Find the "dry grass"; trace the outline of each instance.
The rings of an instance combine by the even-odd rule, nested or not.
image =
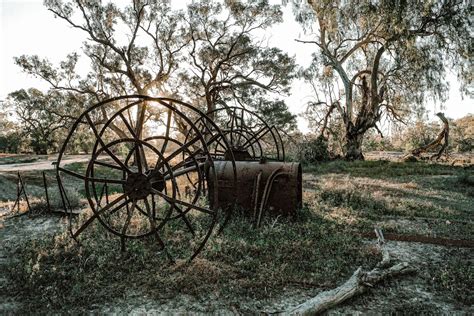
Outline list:
[[[119,253],[120,242],[96,223],[86,230],[81,246],[77,246],[64,232],[38,239],[25,239],[11,247],[20,263],[8,267],[9,292],[25,298],[22,311],[87,313],[93,304],[113,303],[129,292],[159,302],[182,294],[200,298],[217,297],[228,306],[239,306],[243,301],[269,299],[293,290],[310,287],[312,291],[334,287],[347,278],[357,266],[372,267],[380,256],[378,250],[358,237],[361,232],[371,231],[374,225],[381,226],[385,231],[442,236],[448,238],[472,238],[474,231],[472,220],[474,198],[470,193],[473,185],[465,179],[469,169],[443,165],[368,161],[364,162],[331,162],[306,168],[309,172],[304,175],[304,207],[295,220],[267,218],[261,229],[255,230],[247,219],[239,215],[234,218],[222,235],[214,236],[197,259],[190,264],[182,260],[171,266],[152,239],[128,242],[126,253]],[[437,295],[451,296],[462,310],[471,304],[473,295],[471,260],[453,250],[443,259],[442,264],[428,265],[428,272],[419,276],[415,281],[425,285]],[[163,233],[178,246],[187,240],[178,223]],[[431,305],[420,305],[415,309],[421,313],[438,310]],[[394,303],[393,310],[402,310],[410,305],[402,300]],[[208,312],[213,312],[211,303]]]

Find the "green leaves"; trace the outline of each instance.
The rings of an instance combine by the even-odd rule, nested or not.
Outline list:
[[[184,79],[181,93],[195,100],[208,111],[215,109],[217,104],[222,104],[244,106],[257,109],[261,102],[270,102],[277,101],[277,96],[288,93],[291,81],[295,76],[296,61],[277,48],[268,46],[263,39],[262,32],[272,25],[282,21],[282,14],[279,6],[269,5],[268,1],[226,1],[224,5],[210,1],[203,1],[190,4],[186,17],[191,40],[189,47],[189,54],[191,58],[187,59],[188,66],[183,68],[180,77]],[[283,110],[282,106],[277,110]]]

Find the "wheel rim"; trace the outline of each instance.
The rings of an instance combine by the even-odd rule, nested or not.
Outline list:
[[[209,153],[207,141],[188,116],[205,117],[203,113],[190,105],[180,101],[164,98],[154,98],[143,96],[123,96],[102,102],[88,109],[75,122],[62,147],[57,160],[57,176],[61,186],[66,182],[64,176],[72,177],[84,181],[86,197],[94,214],[75,231],[71,231],[73,237],[78,237],[92,221],[97,219],[108,231],[124,240],[155,235],[165,249],[167,245],[167,238],[179,224],[187,228],[190,239],[186,243],[191,249],[185,255],[190,259],[194,258],[202,249],[214,230],[218,217],[218,205],[205,205],[201,199],[203,195],[203,186],[210,173],[205,170],[214,170],[213,158]],[[76,132],[82,128],[94,136],[95,140],[90,160],[84,173],[75,172],[62,165],[64,157],[68,155],[68,147],[77,137]],[[129,120],[131,109],[135,115],[143,107],[157,107],[165,117],[165,128],[153,131],[153,126],[148,130],[140,129]],[[175,121],[180,120],[188,125],[187,135],[195,136],[190,140],[180,141],[178,132],[172,122],[172,116]],[[187,200],[183,198],[183,181],[191,176],[195,177],[198,185]],[[120,137],[110,136],[114,126],[118,126],[119,121],[128,137]],[[114,111],[105,122],[99,123],[97,119],[101,112],[108,111],[107,105]],[[192,227],[192,221],[198,218],[207,225],[198,233]],[[136,227],[140,215],[142,222],[148,221],[150,223],[132,232],[132,227]],[[208,199],[218,203],[218,191],[215,187]],[[155,198],[168,207],[163,210],[157,211]],[[110,198],[101,193],[108,187],[115,193]],[[213,130],[224,139],[222,133],[214,123]],[[217,186],[217,179],[213,179],[213,183]],[[113,169],[115,173],[108,171],[104,169]],[[201,121],[210,121],[208,117]],[[106,173],[109,178],[100,175]],[[156,167],[150,168],[154,162]]]

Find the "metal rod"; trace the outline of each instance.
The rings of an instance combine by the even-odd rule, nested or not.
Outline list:
[[[254,202],[253,213],[254,223],[258,222],[257,221],[257,213],[259,198],[259,194],[260,186],[262,171],[259,171],[259,172],[256,177],[255,181],[253,201]]]
[[[21,191],[23,192],[25,199],[27,203],[28,211],[31,212],[31,208],[30,205],[26,191],[23,180],[22,179],[19,172],[18,173],[19,180],[21,184]]]
[[[106,204],[109,204],[109,198],[108,189],[108,185],[107,178],[105,178],[106,182],[105,180],[105,192],[106,200]]]
[[[46,200],[47,204],[47,208],[48,212],[51,212],[51,208],[49,198],[47,183],[46,178],[45,172],[43,170],[42,174],[43,176],[43,180],[45,191]]]
[[[256,225],[258,227],[260,227],[261,222],[266,203],[267,203],[268,197],[270,193],[273,182],[276,177],[281,174],[281,168],[278,168],[273,171],[267,180],[262,196],[260,206],[260,208]]]
[[[173,171],[172,176],[169,173],[165,174],[164,178],[165,182],[166,180],[170,180],[171,178],[180,176],[189,172],[199,170],[197,169],[202,168],[204,167],[206,163],[199,163],[196,167],[196,165],[186,168],[180,169],[176,171]]]

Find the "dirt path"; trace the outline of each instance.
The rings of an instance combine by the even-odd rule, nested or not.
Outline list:
[[[57,158],[56,156],[51,156],[46,160],[42,160],[29,163],[4,164],[0,164],[0,172],[24,171],[41,170],[50,170],[55,169],[55,165],[52,163],[56,162]],[[90,160],[90,156],[82,155],[77,155],[73,156],[70,156],[62,160],[63,164],[68,164],[78,162],[85,162]]]

